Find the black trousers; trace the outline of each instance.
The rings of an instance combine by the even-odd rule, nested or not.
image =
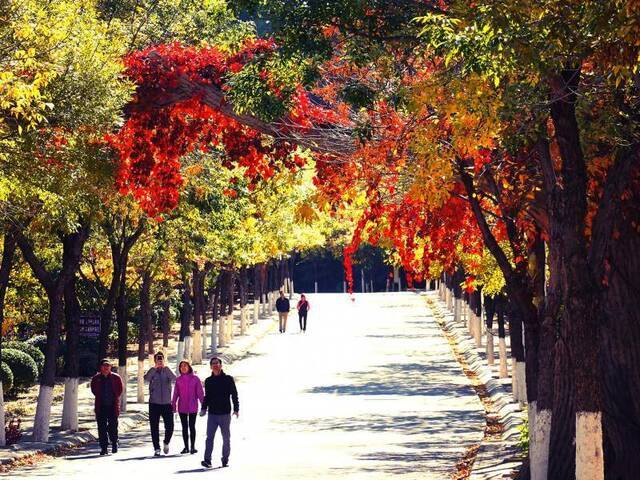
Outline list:
[[[182,426],[182,435],[185,447],[185,448],[189,448],[188,440],[190,439],[191,445],[191,449],[195,448],[196,431],[195,427],[196,423],[197,413],[181,413],[179,414]]]
[[[301,313],[303,312],[298,312],[299,318],[300,329],[303,331],[306,331],[307,321],[307,312]]]
[[[98,429],[99,442],[102,449],[107,449],[109,441],[110,440],[112,446],[117,446],[118,438],[118,419],[115,413],[115,410],[113,406],[102,407],[96,414]]]
[[[159,404],[149,403],[149,417],[152,440],[155,451],[156,450],[160,449],[159,432],[159,425],[160,417],[162,417],[165,430],[164,443],[167,444],[169,443],[173,434],[174,427],[173,412],[170,404]]]

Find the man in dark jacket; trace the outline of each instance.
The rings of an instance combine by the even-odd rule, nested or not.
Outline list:
[[[279,317],[279,325],[280,333],[285,333],[286,329],[287,320],[288,314],[290,310],[290,304],[289,300],[285,297],[284,293],[281,289],[279,298],[276,301],[276,309],[278,313]]]
[[[222,369],[222,360],[214,356],[210,361],[212,375],[205,380],[205,394],[200,415],[204,416],[208,411],[207,430],[204,459],[201,463],[205,468],[211,468],[211,457],[213,449],[213,444],[216,431],[220,427],[223,439],[222,456],[222,466],[227,468],[230,451],[230,442],[231,400],[233,404],[233,415],[239,417],[239,403],[237,390],[233,377],[225,374]]]
[[[101,455],[107,455],[108,439],[111,441],[112,449],[112,453],[117,453],[118,445],[118,416],[120,412],[120,397],[123,391],[123,384],[121,378],[116,374],[111,371],[111,364],[106,358],[100,361],[99,372],[91,378],[91,390],[95,397],[95,411],[98,428],[99,441],[101,448]]]

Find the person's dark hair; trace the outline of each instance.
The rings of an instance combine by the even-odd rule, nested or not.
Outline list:
[[[189,372],[191,374],[193,373],[193,369],[190,363],[186,360],[182,360],[179,364],[178,369],[180,373],[182,373],[181,370],[182,365],[185,364],[188,366]]]
[[[306,300],[306,297],[304,293],[301,293],[300,297],[301,295],[301,298],[305,298]]]
[[[221,358],[217,357],[212,357],[210,360],[210,365],[211,365],[217,360],[221,366],[223,362]]]
[[[154,356],[154,361],[158,360],[159,359],[163,359],[164,361],[164,354],[161,352],[157,352]]]

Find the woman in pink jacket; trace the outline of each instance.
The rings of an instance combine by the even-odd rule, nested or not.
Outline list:
[[[201,405],[204,398],[204,394],[202,384],[198,376],[193,373],[193,369],[188,361],[184,360],[179,363],[180,376],[176,380],[172,401],[172,407],[174,412],[178,412],[181,420],[183,441],[185,446],[181,453],[184,454],[189,453],[193,454],[197,452],[195,448],[195,441],[196,435],[195,426],[198,410],[198,400]],[[188,440],[190,436],[191,448],[189,449]]]

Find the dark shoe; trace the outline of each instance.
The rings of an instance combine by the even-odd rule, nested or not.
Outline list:
[[[189,449],[186,447],[179,453],[184,454],[185,454],[189,453]]]
[[[112,448],[112,453],[114,454],[118,452],[118,447],[117,445],[113,445]]]
[[[212,466],[211,462],[209,461],[203,460],[201,463],[202,466],[206,468],[211,468]]]
[[[221,459],[222,461],[222,467],[228,467],[228,459],[223,458]]]
[[[198,452],[198,450],[194,448],[191,448],[190,453],[190,454],[194,454]]]
[[[101,449],[100,455],[103,456],[108,454],[108,451],[106,447]]]

